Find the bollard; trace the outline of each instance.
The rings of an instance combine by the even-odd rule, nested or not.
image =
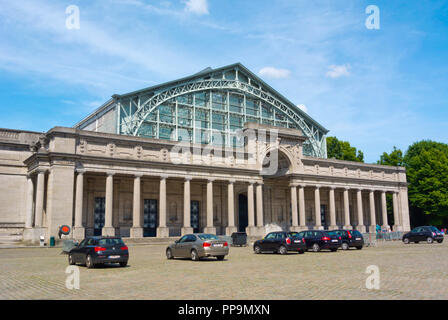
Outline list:
[[[42,234],[40,237],[40,246],[43,247],[44,246],[44,242],[45,238]]]
[[[55,245],[55,238],[56,237],[52,236],[50,238],[50,247],[54,247]]]

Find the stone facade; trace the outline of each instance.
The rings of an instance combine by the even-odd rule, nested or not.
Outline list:
[[[263,236],[267,228],[274,226],[289,230],[351,228],[372,232],[377,224],[403,232],[410,229],[405,168],[308,157],[302,155],[302,144],[306,139],[299,130],[273,127],[248,122],[243,129],[256,135],[249,135],[244,148],[226,149],[220,153],[204,145],[184,146],[183,154],[175,152],[180,145],[172,141],[144,138],[56,127],[44,134],[6,130],[0,131],[0,222],[23,225],[24,240],[36,241],[41,234],[57,237],[60,225],[72,226],[71,237],[79,238],[96,233],[139,238],[145,236],[169,237],[194,231],[191,219],[198,218],[197,231],[212,232],[228,235],[237,230],[246,230],[249,235]],[[266,174],[263,159],[277,153],[279,164],[274,173]],[[392,194],[393,212],[388,215],[386,205],[386,194]],[[274,139],[260,139],[260,134],[273,131],[277,134]],[[197,211],[193,217],[191,205]]]

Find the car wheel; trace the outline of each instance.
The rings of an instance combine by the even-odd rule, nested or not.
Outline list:
[[[342,249],[344,250],[348,250],[349,248],[349,244],[345,242],[343,242],[341,246]]]
[[[403,240],[404,244],[409,244],[409,242],[410,242],[408,238],[404,238]]]
[[[336,252],[337,250],[337,248],[331,248],[331,250],[330,248],[331,252]]]
[[[88,255],[86,258],[86,264],[87,268],[94,268],[94,265],[91,255]]]
[[[126,260],[125,262],[121,262],[118,264],[122,267],[126,267],[128,262]]]
[[[298,252],[299,254],[303,254],[306,252],[303,250],[299,250]]]
[[[360,250],[364,247],[361,246],[356,247],[357,250]]]
[[[279,249],[278,252],[283,255],[287,254],[287,249],[286,247],[282,245]]]
[[[437,240],[438,243],[442,243],[444,241],[442,240]]]
[[[172,259],[174,258],[172,254],[172,250],[168,248],[166,251],[166,255],[167,259]]]
[[[216,259],[220,261],[224,260],[224,257],[226,257],[222,255],[220,256],[215,257],[218,258]]]
[[[426,240],[428,244],[434,243],[432,242],[434,241],[432,237],[428,237]]]
[[[191,252],[191,259],[194,261],[199,261],[199,256],[196,250],[194,248]]]
[[[255,246],[254,248],[254,252],[257,254],[260,254],[261,252],[261,248],[259,246]]]
[[[72,255],[70,254],[69,253],[68,260],[69,265],[75,265],[75,262]]]
[[[312,250],[312,251],[317,252],[321,251],[320,250],[320,246],[316,243],[314,245],[313,243]]]

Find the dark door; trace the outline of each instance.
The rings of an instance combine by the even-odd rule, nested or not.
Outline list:
[[[99,197],[95,198],[94,221],[94,235],[97,236],[101,236],[102,232],[102,229],[104,225],[105,219],[105,198],[103,197]]]
[[[158,216],[157,200],[153,199],[145,199],[144,201],[144,205],[143,228],[143,236],[146,237],[155,237],[158,223],[157,214]]]
[[[194,233],[199,233],[199,201],[193,200],[191,202],[191,214],[190,219],[191,219],[190,223]]]
[[[328,229],[328,226],[326,222],[326,216],[327,206],[325,205],[321,205],[320,211],[321,215],[321,225],[324,226],[325,229]]]
[[[248,203],[247,196],[240,194],[238,199],[239,203],[239,210],[238,215],[239,213],[238,231],[241,232],[245,232],[248,225]]]

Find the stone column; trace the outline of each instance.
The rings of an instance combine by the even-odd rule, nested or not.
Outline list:
[[[38,228],[42,228],[43,226],[43,214],[45,186],[45,171],[43,170],[39,170],[37,176],[37,185],[36,196],[35,217],[35,227]]]
[[[32,177],[28,175],[27,178],[27,188],[26,203],[26,207],[25,228],[27,229],[32,228],[33,224],[34,217],[33,216],[33,207],[34,187]]]
[[[292,231],[299,231],[299,221],[298,212],[297,193],[297,185],[295,184],[290,184],[291,200],[291,207],[292,221],[292,225],[290,229]]]
[[[305,201],[305,197],[304,192],[305,185],[299,185],[299,229],[301,230],[305,230],[307,229],[306,222]]]
[[[257,235],[257,231],[255,226],[254,207],[254,182],[250,180],[248,187],[248,196],[247,194],[248,202],[248,225],[246,229],[246,231],[247,235],[251,236],[255,236]]]
[[[213,208],[214,210],[213,199],[213,183],[215,179],[208,179],[207,184],[207,199],[206,203],[207,215],[207,225],[205,229],[204,227],[204,233],[216,234],[216,227],[214,227],[214,215]]]
[[[343,228],[347,230],[351,230],[352,228],[351,224],[350,223],[350,217],[349,198],[349,188],[345,188],[343,193],[344,203],[344,226]]]
[[[402,231],[402,227],[400,223],[399,215],[398,200],[398,192],[394,191],[393,194],[393,206],[394,222],[393,231]]]
[[[329,230],[333,230],[338,229],[338,227],[336,223],[336,219],[335,202],[335,188],[334,186],[330,186],[329,195],[329,205],[330,219],[330,223]]]
[[[190,182],[193,178],[191,176],[187,176],[186,178],[185,176],[184,187],[184,209],[183,226],[181,230],[181,234],[183,235],[193,233],[193,229],[191,226],[191,205]]]
[[[362,195],[362,191],[363,190],[359,189],[357,191],[357,208],[358,224],[356,228],[359,232],[364,233],[366,232],[366,228],[364,224],[363,217],[363,212]]]
[[[102,235],[105,236],[114,236],[115,234],[115,229],[113,226],[113,179],[114,173],[112,172],[107,172],[106,183],[106,187],[105,210],[105,222],[104,226],[102,230]]]
[[[258,233],[261,237],[265,235],[263,210],[263,184],[262,182],[258,182],[256,188],[256,197],[257,225]]]
[[[376,233],[376,224],[375,209],[374,190],[370,190],[369,193],[370,211],[370,220],[369,233]]]
[[[315,229],[319,230],[323,230],[323,227],[321,223],[321,213],[320,190],[320,186],[316,186],[315,189]]]
[[[234,204],[234,186],[235,180],[229,180],[228,185],[228,214],[228,225],[226,228],[226,235],[230,236],[232,233],[237,232],[237,229],[235,225]]]
[[[381,193],[382,215],[382,227],[385,229],[390,230],[390,226],[388,225],[387,208],[386,197],[386,193],[387,192],[383,191]]]
[[[166,223],[167,219],[167,213],[166,206],[167,208],[166,199],[166,186],[167,176],[163,174],[160,178],[159,197],[159,226],[157,229],[156,234],[158,238],[164,238],[169,237],[169,228],[168,228]]]
[[[135,174],[134,180],[133,195],[133,225],[130,231],[130,238],[143,238],[143,230],[141,218],[141,180],[142,174]]]
[[[77,170],[76,184],[75,205],[75,224],[73,232],[73,237],[78,240],[81,240],[85,238],[85,229],[82,224],[83,212],[83,204],[84,182],[84,176],[85,170]]]

